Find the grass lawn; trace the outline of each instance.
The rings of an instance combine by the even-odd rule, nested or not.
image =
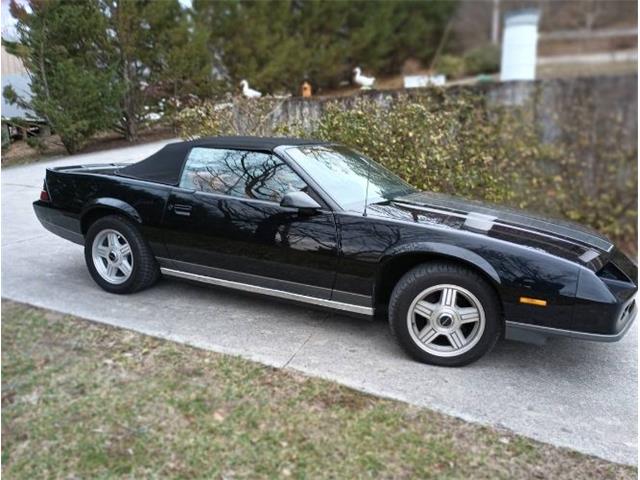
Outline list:
[[[247,360],[206,351],[6,301],[2,301],[2,473],[7,478],[283,478],[571,478],[636,478],[637,470],[573,452],[394,401],[376,398],[330,382],[267,367]]]

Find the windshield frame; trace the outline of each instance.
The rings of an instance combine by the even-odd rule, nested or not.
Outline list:
[[[373,204],[392,200],[379,196],[369,195],[365,204],[365,195],[362,196],[361,208],[348,208],[351,204],[343,206],[312,176],[298,163],[293,155],[289,153],[289,150],[303,148],[301,147],[345,148],[358,155],[368,162],[372,162],[378,168],[398,179],[407,186],[407,190],[411,189],[415,192],[420,191],[379,163],[363,154],[357,150],[340,143],[332,142],[318,142],[320,143],[301,146],[299,145],[280,145],[273,151],[286,159],[294,170],[320,195],[333,210],[353,213],[362,214],[365,207]],[[403,195],[411,192],[406,191]]]

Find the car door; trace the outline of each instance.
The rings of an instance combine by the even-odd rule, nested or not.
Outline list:
[[[179,185],[170,193],[163,219],[166,247],[174,268],[178,270],[241,283],[286,291],[326,299],[330,298],[334,280],[337,260],[337,234],[333,212],[327,207],[313,213],[302,213],[296,209],[280,207],[280,199],[289,191],[304,190],[318,200],[323,202],[287,164],[273,153],[238,150],[194,147],[187,157]]]

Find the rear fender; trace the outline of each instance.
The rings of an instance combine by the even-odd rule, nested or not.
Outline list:
[[[91,201],[86,205],[82,212],[80,217],[83,230],[86,229],[85,220],[98,210],[107,210],[111,211],[115,214],[120,214],[132,220],[136,223],[140,224],[142,223],[142,219],[140,215],[134,207],[124,201],[113,198],[104,197],[102,198],[98,198]]]

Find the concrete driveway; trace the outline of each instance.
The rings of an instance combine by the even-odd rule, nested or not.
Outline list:
[[[633,326],[624,340],[615,344],[601,344],[557,338],[541,347],[502,341],[491,354],[468,368],[448,369],[422,365],[407,358],[388,334],[385,323],[365,321],[233,292],[166,279],[150,290],[127,296],[111,295],[96,287],[85,267],[82,249],[45,231],[36,220],[30,203],[38,197],[46,166],[138,160],[158,149],[163,142],[78,156],[32,165],[2,169],[2,296],[8,298],[220,352],[235,354],[276,367],[292,368],[308,374],[334,380],[360,390],[438,410],[471,421],[498,426],[548,443],[565,446],[613,461],[637,465],[637,325]]]

